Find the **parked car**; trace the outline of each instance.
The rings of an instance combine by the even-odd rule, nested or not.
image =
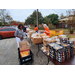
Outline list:
[[[11,27],[2,27],[4,28],[0,28],[0,39],[10,37],[14,37],[14,32],[15,34],[16,29]]]

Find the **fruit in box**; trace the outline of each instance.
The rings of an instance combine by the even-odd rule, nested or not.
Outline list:
[[[23,51],[25,52],[21,52],[20,51],[21,57],[25,57],[29,55],[30,55],[30,51]]]

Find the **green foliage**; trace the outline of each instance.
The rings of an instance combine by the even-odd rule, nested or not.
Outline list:
[[[2,26],[2,23],[0,21],[0,26]]]
[[[55,29],[56,29],[56,26],[52,24],[48,25],[48,26],[50,30]]]
[[[28,24],[33,24],[33,25],[37,24],[37,12],[35,10],[25,21],[26,26]],[[38,13],[38,24],[42,24],[43,20],[42,14],[39,12]]]
[[[57,23],[58,25],[58,15],[56,14],[51,14],[46,17],[49,18],[51,20],[52,24],[56,25]]]
[[[38,24],[42,24],[43,23],[49,25],[50,24],[54,24],[54,25],[58,24],[58,15],[56,14],[51,14],[43,18],[41,12],[38,12]],[[37,25],[37,14],[36,9],[25,21],[25,23],[26,25],[31,24],[35,25],[36,23]]]
[[[46,17],[45,17],[43,21],[43,23],[47,24],[47,25],[51,23],[51,22],[50,18]]]
[[[0,22],[0,26],[2,26],[2,22]]]

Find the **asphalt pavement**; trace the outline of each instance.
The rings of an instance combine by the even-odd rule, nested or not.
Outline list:
[[[19,65],[18,55],[17,44],[15,36],[14,38],[9,38],[0,40],[0,65]],[[34,55],[34,60],[33,65],[46,65],[47,64],[47,60],[48,60],[46,56],[40,51],[38,54],[38,56],[36,56],[36,54],[38,50],[37,45],[32,44],[32,46],[30,43],[30,48]],[[55,65],[50,61],[48,65]],[[30,38],[26,39],[29,43],[29,39]],[[40,45],[40,47],[41,47],[41,46]]]

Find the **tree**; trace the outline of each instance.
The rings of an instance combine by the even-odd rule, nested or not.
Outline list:
[[[9,22],[7,23],[11,25],[13,23],[11,23],[13,19],[12,20],[12,16],[11,18],[10,16],[7,12],[6,17],[6,22]]]
[[[63,13],[61,13],[60,18],[61,19],[65,18],[66,16],[63,15]]]
[[[51,14],[46,17],[49,18],[51,20],[52,24],[56,25],[57,23],[58,25],[58,17],[60,17],[56,14]]]
[[[71,34],[73,34],[75,27],[75,9],[71,10],[69,10],[67,11],[68,17],[68,21],[67,22],[69,26],[69,30]],[[71,17],[70,18],[70,16],[71,16]]]
[[[2,22],[0,22],[0,26],[2,26]]]
[[[54,24],[53,26],[51,19],[47,17],[45,17],[43,21],[43,23],[47,24],[50,30],[51,29],[55,29],[56,28]]]
[[[47,25],[51,23],[51,22],[50,18],[46,17],[45,17],[43,21],[43,23],[47,24]]]
[[[0,9],[0,16],[2,20],[2,21],[5,25],[5,18],[6,14],[5,16],[6,9]]]
[[[37,24],[37,14],[36,10],[25,20],[25,24],[33,24],[33,25]],[[41,12],[38,12],[38,24],[42,24],[43,20],[43,18]]]
[[[10,17],[9,12],[5,9],[0,9],[0,16],[2,20],[2,22],[5,26],[7,21],[8,24],[10,24],[11,20],[12,22],[12,17]]]

